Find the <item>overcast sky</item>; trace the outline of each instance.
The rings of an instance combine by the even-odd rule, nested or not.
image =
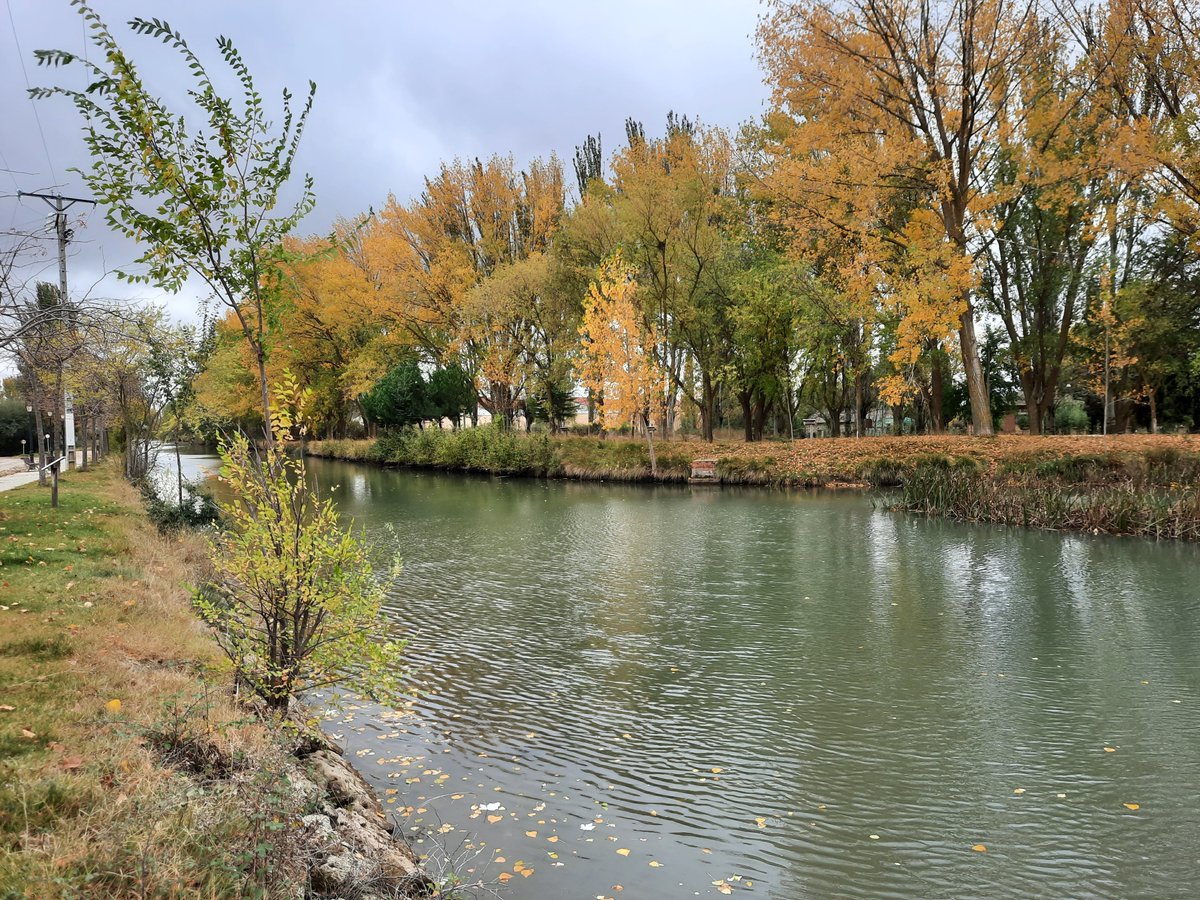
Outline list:
[[[753,34],[761,8],[758,0],[528,0],[524,2],[445,0],[332,3],[216,0],[191,3],[162,0],[94,0],[94,4],[159,96],[176,97],[186,86],[185,70],[160,45],[131,33],[124,24],[132,15],[167,19],[207,61],[217,64],[214,39],[228,35],[245,55],[261,93],[273,99],[284,85],[301,94],[309,78],[318,83],[317,100],[301,147],[300,166],[314,176],[318,205],[300,231],[322,233],[337,216],[352,216],[382,203],[390,192],[405,201],[422,191],[422,180],[444,160],[512,152],[518,163],[557,151],[573,184],[570,160],[586,134],[601,132],[606,156],[622,140],[627,115],[643,120],[649,133],[660,133],[668,109],[731,128],[762,113],[766,93],[753,53]],[[72,78],[81,86],[81,74],[38,68],[31,57],[34,49],[84,50],[82,21],[65,0],[5,0],[0,15],[0,170],[0,200],[0,230],[43,229],[47,210],[39,200],[15,199],[16,190],[57,190],[79,196],[86,190],[69,168],[88,166],[75,110],[59,98],[34,104],[26,96],[26,75],[34,86]],[[106,231],[100,212],[92,212],[77,226],[70,264],[71,293],[91,288],[104,271],[130,264],[135,248]],[[110,276],[92,290],[96,295],[162,300],[177,318],[194,319],[195,296],[168,298],[149,287],[129,288]],[[46,278],[56,280],[53,255],[46,256]]]

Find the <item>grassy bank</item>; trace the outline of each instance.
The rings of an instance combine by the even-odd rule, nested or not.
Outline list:
[[[1071,530],[1200,541],[1200,453],[1175,447],[1150,447],[1139,453],[1115,451],[1075,455],[1051,459],[1009,459],[986,471],[972,461],[934,458],[917,465],[902,478],[900,509],[964,520],[1060,530]]]
[[[1200,509],[1197,505],[1197,486],[1200,481],[1200,441],[1187,436],[1006,436],[984,439],[960,436],[844,438],[819,440],[705,443],[688,439],[656,442],[660,481],[686,481],[694,459],[714,459],[720,482],[800,487],[899,487],[901,509],[975,521],[1200,540]],[[312,455],[385,464],[488,473],[602,480],[651,480],[646,442],[627,438],[555,437],[483,428],[454,431],[425,430],[389,435],[374,441],[321,441],[307,445]]]
[[[194,577],[205,559],[202,543],[193,535],[163,537],[149,523],[136,493],[109,468],[64,477],[60,509],[50,510],[47,493],[33,485],[0,494],[0,897],[310,896],[314,853],[304,842],[299,817],[322,809],[320,793],[297,766],[297,743],[311,738],[266,722],[233,699],[231,673],[193,612],[183,578]]]

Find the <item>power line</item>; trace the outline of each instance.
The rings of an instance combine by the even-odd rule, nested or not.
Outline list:
[[[31,90],[31,84],[28,76],[11,6],[11,0],[5,0],[12,33],[17,52],[17,57],[21,67],[27,90]],[[47,142],[36,104],[27,93],[37,126],[43,147],[53,180],[57,185],[58,179],[49,151]]]

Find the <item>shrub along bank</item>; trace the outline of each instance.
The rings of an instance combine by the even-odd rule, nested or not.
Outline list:
[[[659,474],[652,479],[646,444],[633,438],[533,435],[487,427],[461,430],[405,429],[374,440],[310,442],[305,448],[311,455],[382,464],[509,475],[600,480],[686,482],[694,460],[713,459],[719,482],[799,487],[898,488],[896,504],[899,509],[975,521],[1121,534],[1139,534],[1192,540],[1200,539],[1200,507],[1196,498],[1200,477],[1200,441],[1187,436],[1001,436],[990,438],[955,436],[845,438],[753,443],[676,440],[656,442]]]
[[[206,549],[194,533],[161,534],[148,520],[136,492],[110,469],[65,475],[58,511],[35,484],[0,495],[0,888],[3,897],[105,896],[407,896],[425,884],[410,849],[391,840],[376,799],[326,739],[296,721],[272,719],[234,699],[231,670],[194,614],[184,580],[203,572]]]

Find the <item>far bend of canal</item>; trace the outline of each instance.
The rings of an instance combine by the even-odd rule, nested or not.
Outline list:
[[[505,896],[540,900],[753,896],[764,897],[1200,897],[1200,551],[1194,546],[952,524],[883,512],[865,496],[488,479],[391,471],[317,460],[310,467],[325,488],[337,484],[340,509],[374,533],[391,524],[406,565],[388,612],[409,636],[415,704],[405,716],[362,705],[327,719],[421,852],[458,856],[466,877],[506,882]]]

